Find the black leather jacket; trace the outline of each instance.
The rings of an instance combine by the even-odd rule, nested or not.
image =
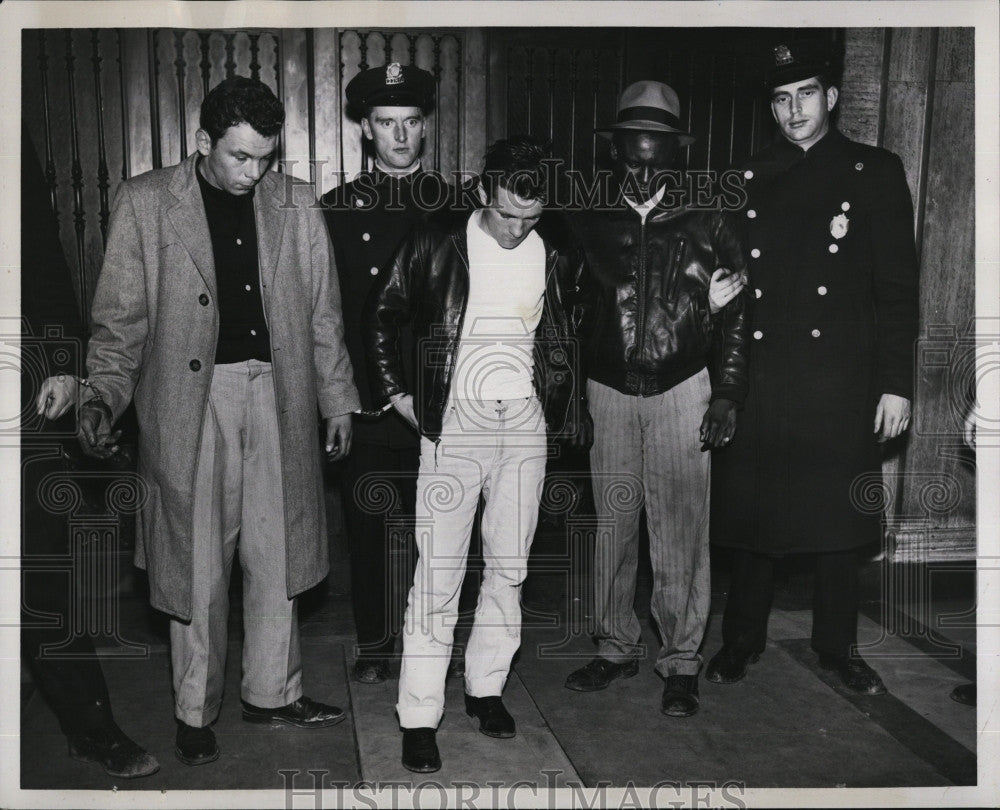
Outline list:
[[[416,226],[398,250],[389,273],[376,285],[367,301],[363,320],[366,355],[370,366],[369,375],[378,405],[383,405],[396,393],[412,393],[421,434],[436,442],[440,436],[444,409],[447,403],[468,298],[469,272],[466,229],[469,213],[448,213]],[[545,212],[536,228],[546,250],[545,299],[534,342],[534,388],[543,406],[549,435],[566,437],[575,433],[585,405],[578,335],[588,327],[589,298],[583,253],[574,243],[567,225],[558,215]],[[416,380],[405,380],[400,352],[399,325],[409,321],[414,335]]]
[[[667,207],[662,203],[651,210],[645,221],[626,203],[612,210],[578,211],[571,220],[586,253],[597,295],[593,330],[585,360],[589,377],[628,395],[652,396],[670,389],[708,366],[712,377],[712,399],[723,398],[742,404],[747,392],[747,294],[746,290],[715,315],[710,314],[708,291],[712,273],[721,266],[744,273],[745,261],[730,215],[714,211],[693,211],[684,207]]]

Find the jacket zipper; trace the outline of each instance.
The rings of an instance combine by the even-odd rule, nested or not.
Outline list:
[[[645,262],[646,248],[645,235],[646,218],[642,217],[640,224],[640,246],[636,296],[637,306],[637,324],[636,345],[634,349],[633,360],[637,358],[641,360],[644,343],[645,319]],[[640,379],[638,394],[643,395],[642,383]]]

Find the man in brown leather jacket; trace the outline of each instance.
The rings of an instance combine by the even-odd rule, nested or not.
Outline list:
[[[586,358],[588,402],[596,433],[590,459],[597,517],[611,529],[599,532],[594,566],[595,620],[599,656],[567,677],[566,687],[579,691],[604,690],[614,678],[634,676],[645,653],[633,605],[638,554],[641,505],[645,502],[654,580],[651,609],[663,641],[655,666],[665,683],[661,711],[670,716],[689,716],[699,709],[697,678],[702,660],[699,652],[710,607],[709,533],[710,448],[726,445],[733,436],[736,408],[747,392],[744,257],[727,214],[709,209],[669,187],[676,150],[695,139],[680,126],[678,95],[664,83],[643,80],[627,87],[620,97],[616,124],[598,132],[610,134],[614,199],[575,214],[573,222],[587,254],[597,298],[594,331]]]
[[[442,767],[435,734],[444,710],[445,682],[473,521],[482,492],[485,503],[482,520],[484,570],[474,624],[466,651],[465,710],[479,719],[481,732],[492,737],[513,738],[516,724],[500,700],[513,656],[520,644],[520,590],[537,521],[540,493],[548,454],[547,437],[561,437],[586,447],[592,431],[580,388],[575,335],[587,317],[584,258],[562,222],[544,209],[548,197],[547,150],[526,136],[496,142],[487,153],[482,179],[487,205],[471,213],[449,211],[416,226],[398,250],[388,274],[375,285],[364,314],[366,349],[378,405],[388,401],[422,435],[416,502],[416,541],[419,557],[406,611],[397,713],[403,732],[402,765],[413,772],[432,772]],[[411,324],[417,355],[413,379],[406,377],[401,355],[400,326]]]

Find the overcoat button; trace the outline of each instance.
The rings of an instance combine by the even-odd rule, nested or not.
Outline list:
[[[858,172],[859,171],[863,170],[864,166],[863,162],[859,162],[855,164],[855,168]]]
[[[841,203],[841,209],[845,212],[849,211],[851,206],[849,202],[845,201]]]
[[[820,337],[821,333],[819,329],[813,329],[811,332],[812,337],[816,338]]]
[[[363,203],[361,199],[357,198],[354,201],[354,203],[355,207],[359,208],[363,207]]]
[[[831,243],[833,244],[830,244],[828,249],[831,254],[834,254],[838,252],[839,248],[839,246],[835,243]]]
[[[821,286],[819,287],[818,287],[817,291],[820,296],[824,296],[826,295],[828,291],[826,287],[825,286]]]
[[[755,290],[755,297],[758,299],[762,297],[762,290],[758,288],[756,289]]]
[[[203,306],[207,306],[209,302],[209,297],[205,294],[201,294],[198,299],[199,303]]]
[[[245,290],[249,292],[250,290],[251,292],[252,288],[250,284],[246,284],[245,286]]]
[[[750,253],[753,258],[759,258],[761,254],[760,250],[756,248],[753,248]]]
[[[753,209],[749,209],[747,212],[747,217],[751,219],[752,219],[756,218],[757,214],[757,212]]]
[[[362,234],[362,240],[366,242],[370,241],[371,237],[370,233],[366,232]]]
[[[744,175],[745,179],[749,180],[753,178],[755,173],[751,170],[745,170]]]
[[[374,276],[379,274],[377,273],[379,272],[378,267],[374,266],[370,268],[370,274]]]
[[[763,335],[763,331],[758,330],[753,333],[754,340],[758,340],[762,339]]]
[[[201,368],[201,363],[196,358],[195,360],[191,360],[189,364],[189,368],[193,371],[198,372]]]

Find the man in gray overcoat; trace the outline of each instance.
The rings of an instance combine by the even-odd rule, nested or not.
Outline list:
[[[227,643],[228,583],[238,539],[244,580],[243,719],[260,723],[281,722],[304,728],[329,726],[344,718],[343,710],[303,697],[295,597],[327,576],[328,558],[317,417],[326,420],[326,450],[331,459],[343,458],[350,449],[351,413],[360,405],[344,343],[338,283],[327,229],[312,197],[290,178],[270,170],[284,117],[283,106],[260,81],[236,76],[221,83],[204,98],[196,140],[198,152],[175,166],[151,172],[122,183],[113,208],[106,253],[92,308],[93,331],[88,352],[89,391],[97,395],[80,406],[79,431],[84,452],[103,458],[115,452],[114,422],[134,399],[141,431],[139,468],[145,487],[135,562],[148,571],[152,606],[169,614],[178,758],[190,766],[215,761],[220,753],[210,727],[220,710]]]

